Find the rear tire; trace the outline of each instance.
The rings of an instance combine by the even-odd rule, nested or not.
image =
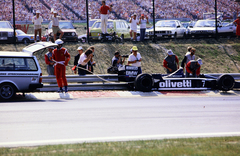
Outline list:
[[[16,94],[16,90],[14,85],[13,87],[13,85],[9,83],[5,83],[5,84],[0,85],[0,99],[2,99],[7,100],[13,98]]]
[[[142,74],[138,75],[135,79],[134,83],[135,87],[135,89],[139,91],[148,92],[152,91],[153,80],[151,75],[147,74]]]
[[[26,45],[30,43],[30,40],[26,38],[24,40],[23,38],[23,43]]]
[[[221,75],[217,80],[218,89],[220,90],[227,91],[232,90],[235,84],[235,82],[234,78],[230,75],[224,74],[226,75]]]

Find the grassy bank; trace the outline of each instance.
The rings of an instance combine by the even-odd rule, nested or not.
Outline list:
[[[185,139],[166,139],[162,140],[142,141],[116,142],[90,143],[75,144],[61,145],[53,145],[33,147],[6,148],[0,148],[0,155],[5,156],[9,155],[38,156],[46,156],[44,155],[53,156],[65,156],[69,155],[74,156],[97,156],[95,155],[104,156],[239,156],[240,152],[240,137],[222,137],[218,138],[207,138]]]
[[[240,40],[234,39],[230,39],[222,38],[217,41],[214,39],[190,39],[166,40],[159,40],[156,44],[149,41],[144,42],[146,43],[134,43],[127,41],[123,44],[108,43],[104,43],[94,42],[90,44],[74,43],[65,43],[63,46],[67,48],[71,55],[71,59],[69,63],[71,65],[73,65],[74,57],[77,53],[77,47],[82,45],[85,50],[90,46],[94,46],[96,50],[94,60],[97,62],[94,73],[99,74],[107,74],[107,69],[111,64],[111,60],[114,55],[115,50],[119,50],[123,54],[130,54],[130,50],[133,45],[137,46],[143,58],[142,64],[142,68],[144,73],[166,73],[162,65],[163,60],[166,55],[165,49],[172,49],[175,54],[179,57],[180,63],[183,58],[186,52],[187,46],[193,46],[196,50],[196,59],[200,57],[203,59],[203,64],[201,69],[202,73],[236,73],[240,72]],[[1,44],[0,50],[15,51],[21,51],[26,45],[20,44],[15,45],[9,44]],[[45,52],[39,52],[35,54],[38,58],[44,75],[46,74],[46,66],[44,60],[44,56]],[[71,70],[71,66],[67,67],[67,74],[73,74]]]

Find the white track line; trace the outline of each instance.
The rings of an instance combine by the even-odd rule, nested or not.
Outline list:
[[[67,139],[45,140],[24,141],[18,142],[0,142],[0,147],[9,147],[28,146],[49,145],[62,144],[78,143],[91,142],[97,142],[116,141],[126,141],[141,140],[145,140],[164,139],[182,138],[186,138],[213,137],[233,136],[240,136],[240,132],[221,132],[217,133],[199,133],[179,134],[170,134],[154,135],[150,135],[130,136],[125,136],[105,137],[87,138]]]

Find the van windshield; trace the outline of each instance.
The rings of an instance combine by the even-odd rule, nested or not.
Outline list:
[[[38,70],[35,60],[32,58],[26,58],[10,57],[0,57],[0,71],[36,71]]]

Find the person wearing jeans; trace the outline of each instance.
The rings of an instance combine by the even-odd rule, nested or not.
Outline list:
[[[140,41],[142,41],[143,43],[145,36],[146,28],[146,24],[150,24],[149,23],[147,15],[145,19],[145,17],[144,14],[142,14],[139,20],[140,28]]]

